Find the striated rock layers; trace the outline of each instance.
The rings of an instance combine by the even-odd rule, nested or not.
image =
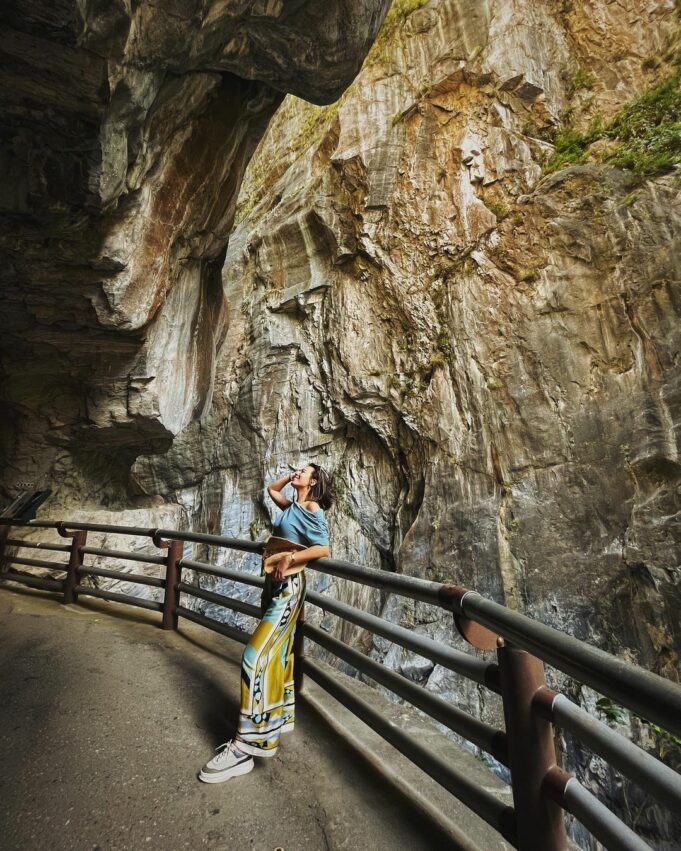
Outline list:
[[[63,503],[68,491],[94,505],[130,503],[127,485],[129,466],[138,453],[167,449],[175,435],[210,406],[216,351],[225,333],[225,303],[219,277],[239,189],[247,163],[285,91],[323,104],[338,97],[357,72],[385,14],[389,0],[334,0],[323,5],[295,0],[166,0],[136,3],[63,0],[9,1],[0,12],[0,84],[2,185],[0,189],[2,326],[3,479],[6,495],[23,482],[58,484]]]
[[[273,513],[263,486],[281,470],[314,459],[335,474],[340,499],[329,515],[335,556],[435,580],[455,580],[672,678],[678,677],[681,525],[680,229],[679,174],[646,178],[602,163],[597,144],[583,163],[549,171],[557,129],[569,119],[575,132],[611,116],[669,74],[679,21],[673,3],[642,0],[582,4],[521,0],[397,0],[356,82],[337,102],[323,108],[285,99],[249,167],[220,282],[220,270],[242,170],[283,89],[319,102],[336,96],[353,71],[342,66],[289,69],[288,41],[271,34],[279,3],[229,4],[217,22],[175,3],[159,36],[155,18],[91,12],[78,26],[90,49],[83,52],[71,30],[56,32],[52,13],[42,9],[32,28],[58,42],[70,82],[54,86],[55,110],[44,110],[42,147],[33,148],[31,98],[45,99],[55,72],[34,47],[22,98],[10,114],[17,134],[8,149],[13,231],[5,275],[13,333],[3,341],[17,444],[6,483],[34,473],[60,485],[50,511],[150,526],[176,524],[243,537],[266,535]],[[495,718],[499,704],[437,666],[318,614],[322,625],[483,717]],[[457,642],[442,612],[315,575],[316,587],[443,640]],[[613,807],[639,809],[637,829],[652,836],[672,837],[674,828],[650,802],[612,777]],[[339,35],[326,11],[321,24],[301,28],[295,58],[326,56]],[[571,762],[586,779],[607,770],[567,742]],[[630,718],[633,733],[653,747],[656,731]],[[102,43],[119,45],[116,60],[99,58]],[[45,444],[61,449],[40,468]],[[379,13],[366,13],[364,33],[371,32]],[[18,58],[11,73],[20,79],[28,60]],[[568,683],[593,708],[594,695]],[[29,37],[12,37],[14,51]]]
[[[678,20],[672,4],[649,2],[570,4],[516,0],[482,3],[432,2],[396,4],[359,77],[340,102],[320,110],[290,98],[283,103],[249,168],[223,273],[228,315],[211,408],[179,434],[167,455],[139,457],[132,471],[139,489],[181,503],[197,525],[241,535],[265,533],[273,511],[263,498],[263,483],[289,465],[316,459],[335,473],[342,495],[330,517],[335,555],[431,579],[455,580],[672,678],[678,677],[681,519],[680,206],[678,174],[646,179],[591,159],[548,173],[556,128],[570,111],[575,129],[615,116],[624,102],[648,90],[669,72]],[[490,718],[499,707],[437,666],[327,619],[322,623],[422,683]],[[316,577],[319,587],[432,635],[451,641],[451,623],[429,607],[383,599],[375,592]],[[667,817],[612,778],[614,807],[643,809],[637,828],[654,836],[674,835]],[[586,779],[606,769],[573,749],[569,757]],[[631,718],[634,733],[652,745],[655,732]],[[567,684],[593,708],[594,695]]]

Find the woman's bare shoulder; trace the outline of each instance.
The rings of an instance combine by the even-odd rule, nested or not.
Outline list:
[[[307,510],[311,512],[316,512],[320,510],[320,506],[317,502],[313,501],[307,501],[302,503],[303,507]]]

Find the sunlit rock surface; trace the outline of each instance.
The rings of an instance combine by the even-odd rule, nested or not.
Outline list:
[[[400,18],[392,37],[378,40],[359,78],[340,102],[322,110],[288,98],[277,113],[247,173],[222,278],[229,314],[210,412],[179,434],[169,454],[138,458],[133,475],[143,491],[182,501],[196,524],[240,534],[265,535],[275,511],[264,497],[263,484],[290,465],[315,459],[336,473],[340,502],[329,516],[336,555],[434,580],[454,580],[672,678],[678,677],[680,466],[679,284],[681,211],[677,176],[640,181],[627,171],[592,163],[544,173],[552,148],[545,138],[569,108],[578,127],[614,114],[625,100],[652,87],[665,70],[643,67],[642,57],[665,50],[677,24],[669,4],[627,3],[626,14],[606,3],[560,10],[553,4],[432,2]],[[313,619],[479,715],[499,720],[498,702],[438,667],[317,613]],[[430,607],[387,600],[374,591],[319,576],[324,590],[440,639],[454,642],[451,620]],[[661,811],[610,777],[615,809],[626,808],[627,795],[649,814],[641,830],[670,837],[675,830]],[[605,770],[568,743],[569,757],[588,783]],[[634,719],[633,733],[652,746],[655,735]],[[568,682],[574,697],[594,708],[596,698]]]
[[[122,523],[134,511],[135,525],[164,525],[170,512],[180,526],[241,537],[265,537],[277,512],[265,495],[266,482],[301,462],[320,461],[335,475],[340,497],[329,515],[334,555],[371,566],[462,584],[674,679],[678,677],[679,548],[681,544],[679,238],[681,216],[678,175],[647,180],[593,161],[547,174],[551,132],[567,118],[582,130],[665,77],[679,23],[672,2],[431,2],[397,3],[353,87],[328,107],[315,107],[294,98],[284,100],[247,171],[224,264],[241,171],[285,89],[323,104],[341,91],[323,76],[296,71],[297,89],[280,69],[278,55],[259,72],[261,21],[247,48],[216,49],[205,27],[191,24],[195,46],[169,49],[164,38],[120,35],[122,55],[182,56],[163,76],[161,101],[146,76],[97,129],[128,127],[125,153],[111,154],[105,169],[88,173],[87,189],[69,178],[64,190],[95,194],[99,219],[83,204],[81,231],[58,205],[18,220],[8,282],[14,328],[5,367],[17,438],[5,484],[32,477],[60,486],[47,513],[71,516],[105,508]],[[307,617],[482,717],[498,722],[497,699],[441,668],[313,610]],[[443,612],[319,575],[313,587],[461,647]],[[642,794],[609,777],[614,808],[641,810],[637,829],[663,843],[676,829]],[[587,782],[606,775],[604,766],[566,742],[568,757]],[[257,570],[252,557],[197,550],[195,555]],[[621,729],[659,747],[654,731],[632,718]],[[595,710],[595,695],[568,682],[573,696]],[[29,203],[37,191],[17,181],[16,203]],[[29,276],[31,299],[21,301]]]

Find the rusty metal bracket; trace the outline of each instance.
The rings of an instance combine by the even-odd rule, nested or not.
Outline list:
[[[478,593],[462,586],[450,585],[443,585],[438,592],[442,606],[452,611],[456,628],[460,635],[470,644],[477,649],[487,651],[494,650],[498,647],[499,636],[492,631],[467,617],[464,613],[465,598],[469,595]]]
[[[168,549],[174,541],[166,539],[161,537],[159,529],[150,529],[149,534],[155,546],[161,549]]]
[[[68,531],[64,521],[60,521],[57,525],[56,528],[59,535],[64,538],[71,538],[75,537],[77,530]]]

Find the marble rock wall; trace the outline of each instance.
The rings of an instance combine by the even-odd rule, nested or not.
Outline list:
[[[271,20],[283,3],[227,4],[233,40],[215,37],[223,17],[192,17],[176,3],[164,23],[93,4],[84,35],[94,47],[84,54],[66,29],[58,35],[74,96],[46,119],[40,151],[30,146],[29,115],[16,108],[8,187],[17,215],[5,274],[12,328],[3,362],[9,406],[7,487],[28,474],[59,485],[49,512],[164,522],[239,537],[265,538],[278,511],[265,496],[268,481],[311,459],[333,472],[339,496],[329,515],[334,555],[373,567],[462,584],[674,679],[679,674],[679,558],[681,543],[680,198],[677,174],[645,180],[596,160],[548,173],[552,132],[568,121],[582,130],[664,79],[678,34],[678,13],[667,0],[576,3],[520,0],[398,2],[352,86],[331,104],[355,71],[337,55],[339,71],[299,68],[280,52],[296,42],[273,34]],[[481,717],[498,722],[498,700],[441,668],[317,611],[308,618]],[[433,607],[407,602],[319,574],[311,577],[313,587],[459,647],[451,619]],[[678,828],[641,793],[607,776],[613,808],[638,813],[638,830],[665,849]],[[587,784],[606,777],[604,765],[566,740],[567,759]],[[104,31],[117,33],[120,57],[154,57],[115,73],[98,54]],[[318,58],[343,28],[332,15],[295,55]],[[257,571],[253,557],[195,548],[196,556]],[[625,717],[620,731],[659,749],[654,729]],[[552,681],[593,709],[596,695],[549,672]],[[370,35],[380,12],[356,5]],[[52,33],[53,15],[43,7],[34,24]],[[273,116],[238,190],[247,159]],[[35,50],[40,81],[52,79]]]
[[[322,104],[336,98],[354,78],[385,14],[389,0],[334,0],[323,5],[291,0],[163,0],[159,2],[47,0],[9,1],[0,9],[0,107],[3,119],[0,134],[0,243],[2,444],[2,488],[7,497],[23,482],[58,485],[55,506],[129,507],[129,469],[137,454],[167,450],[174,436],[211,406],[216,351],[225,333],[226,306],[220,276],[241,182],[247,163],[286,91]]]
[[[576,127],[614,115],[624,102],[654,86],[669,67],[651,68],[642,58],[667,52],[678,28],[670,3],[583,4],[431,1],[400,15],[388,38],[379,39],[353,86],[336,104],[321,109],[288,97],[279,109],[248,170],[222,275],[228,314],[210,411],[179,434],[168,454],[138,457],[132,473],[143,492],[182,502],[196,522],[236,534],[265,535],[276,512],[263,493],[267,481],[307,459],[322,463],[335,474],[340,496],[330,515],[334,555],[423,578],[461,583],[673,679],[679,672],[678,630],[681,467],[679,463],[681,214],[678,175],[641,181],[629,172],[593,161],[547,173],[550,132],[571,112]],[[429,662],[315,611],[312,620],[485,719],[499,721],[499,702]],[[463,646],[443,612],[316,575],[315,587],[456,646]],[[639,829],[663,843],[677,828],[645,796],[610,775],[611,805],[620,812],[640,810]],[[606,768],[567,740],[568,761],[588,784],[604,777]],[[654,749],[656,734],[634,717],[620,729]],[[550,672],[551,679],[594,710],[596,695]]]

